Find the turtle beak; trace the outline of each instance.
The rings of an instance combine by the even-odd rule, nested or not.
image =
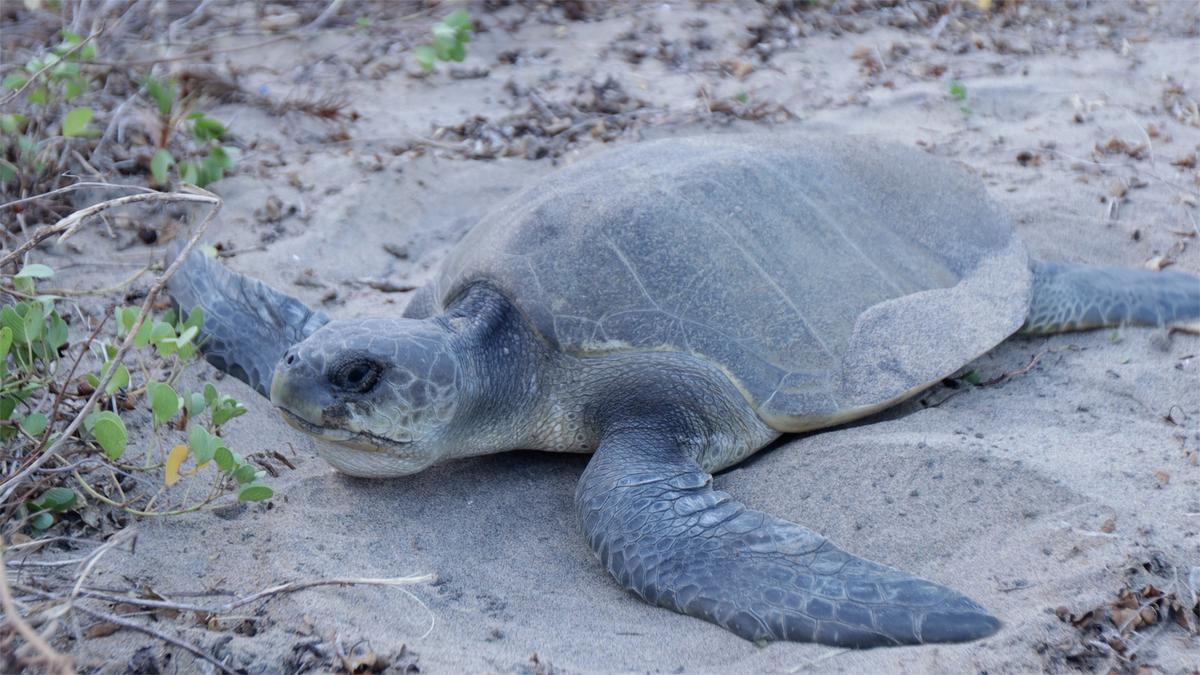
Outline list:
[[[325,387],[320,385],[320,373],[297,356],[295,346],[287,351],[276,367],[271,383],[270,396],[272,404],[284,411],[286,420],[294,426],[309,433],[315,433],[326,426],[323,412],[335,403]]]

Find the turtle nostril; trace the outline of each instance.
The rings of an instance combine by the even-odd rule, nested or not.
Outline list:
[[[294,352],[288,352],[285,358],[285,363],[290,366],[294,364],[296,357]]]

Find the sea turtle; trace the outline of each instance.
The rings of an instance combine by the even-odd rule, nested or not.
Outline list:
[[[357,476],[389,477],[415,473],[439,461],[521,448],[594,453],[578,484],[574,502],[585,538],[602,564],[622,586],[654,604],[715,623],[747,639],[808,641],[851,647],[963,641],[992,635],[1000,624],[979,605],[951,589],[845,552],[810,529],[748,508],[712,486],[711,474],[739,462],[784,433],[829,427],[879,411],[938,382],[1014,333],[1046,333],[1127,323],[1159,325],[1200,322],[1200,278],[1185,274],[1033,262],[977,179],[956,166],[919,151],[863,139],[719,135],[639,143],[577,163],[507,199],[476,225],[448,256],[436,278],[415,295],[401,317],[332,320],[296,300],[194,252],[170,284],[181,308],[203,307],[206,358],[269,397],[290,424],[321,439],[319,453],[338,470]]]

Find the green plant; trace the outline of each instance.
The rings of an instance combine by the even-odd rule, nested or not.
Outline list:
[[[115,338],[122,339],[133,333],[133,349],[121,363],[117,362],[118,347],[103,336],[104,323],[85,340],[70,343],[70,328],[60,312],[61,296],[38,292],[37,282],[53,277],[54,271],[43,264],[25,265],[0,291],[13,300],[0,306],[0,441],[8,458],[35,456],[64,435],[82,401],[93,394],[108,373],[113,372],[96,407],[69,438],[82,452],[99,456],[110,477],[104,481],[84,477],[77,468],[69,471],[79,489],[90,498],[139,516],[169,515],[211,507],[228,495],[244,502],[270,498],[273,490],[263,482],[265,472],[229,447],[221,436],[224,425],[247,411],[243,405],[208,382],[195,392],[180,387],[180,377],[197,354],[196,340],[203,326],[203,312],[197,309],[181,320],[172,309],[156,317],[142,317],[137,307],[118,307],[114,312]],[[58,485],[19,505],[19,514],[34,531],[51,527],[61,513],[84,506],[73,490]],[[140,410],[150,413],[151,437],[135,446],[125,419]],[[158,490],[126,493],[116,475],[157,475]],[[94,369],[80,377],[75,375],[85,362],[95,363]],[[194,486],[208,484],[193,497]],[[187,482],[182,491],[174,486]]]
[[[154,103],[158,116],[159,128],[155,140],[157,149],[150,161],[151,174],[159,185],[167,185],[171,171],[174,167],[180,180],[202,187],[222,179],[227,172],[235,168],[240,151],[235,147],[221,144],[226,134],[226,128],[221,122],[198,111],[187,112],[187,106],[181,103],[175,83],[170,80],[162,80],[149,75],[143,82],[143,93]],[[182,126],[187,130],[193,146],[181,151],[186,159],[177,159],[168,146],[176,136],[175,131]]]
[[[964,114],[970,115],[973,112],[969,105],[967,88],[962,83],[955,81],[951,81],[949,87],[950,95],[960,104],[960,108]]]
[[[7,112],[0,115],[0,185],[16,182],[25,185],[36,184],[46,173],[54,171],[54,162],[50,159],[64,139],[99,137],[99,132],[89,126],[95,111],[87,106],[68,107],[72,101],[88,91],[92,82],[81,67],[81,61],[93,60],[98,52],[95,44],[84,40],[79,34],[64,30],[62,42],[44,54],[30,58],[22,69],[5,76],[0,87],[9,92],[4,101],[24,93],[25,113]]]
[[[36,531],[46,530],[56,522],[55,514],[66,512],[76,505],[77,497],[76,493],[68,488],[56,487],[45,491],[36,498],[26,502],[23,506],[31,528]]]
[[[466,55],[465,45],[470,42],[473,28],[469,14],[466,10],[460,9],[450,14],[432,28],[432,43],[416,47],[413,52],[415,58],[425,72],[432,72],[436,61],[451,61],[460,62],[464,60]]]

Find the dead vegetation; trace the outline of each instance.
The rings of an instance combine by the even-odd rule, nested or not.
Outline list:
[[[1200,567],[1176,567],[1157,554],[1147,560],[1129,564],[1125,570],[1125,586],[1117,592],[1114,598],[1102,604],[1081,610],[1062,606],[1055,608],[1055,616],[1077,630],[1073,643],[1053,650],[1054,658],[1071,667],[1092,672],[1129,673],[1154,672],[1153,644],[1174,634],[1193,638],[1200,634]]]

